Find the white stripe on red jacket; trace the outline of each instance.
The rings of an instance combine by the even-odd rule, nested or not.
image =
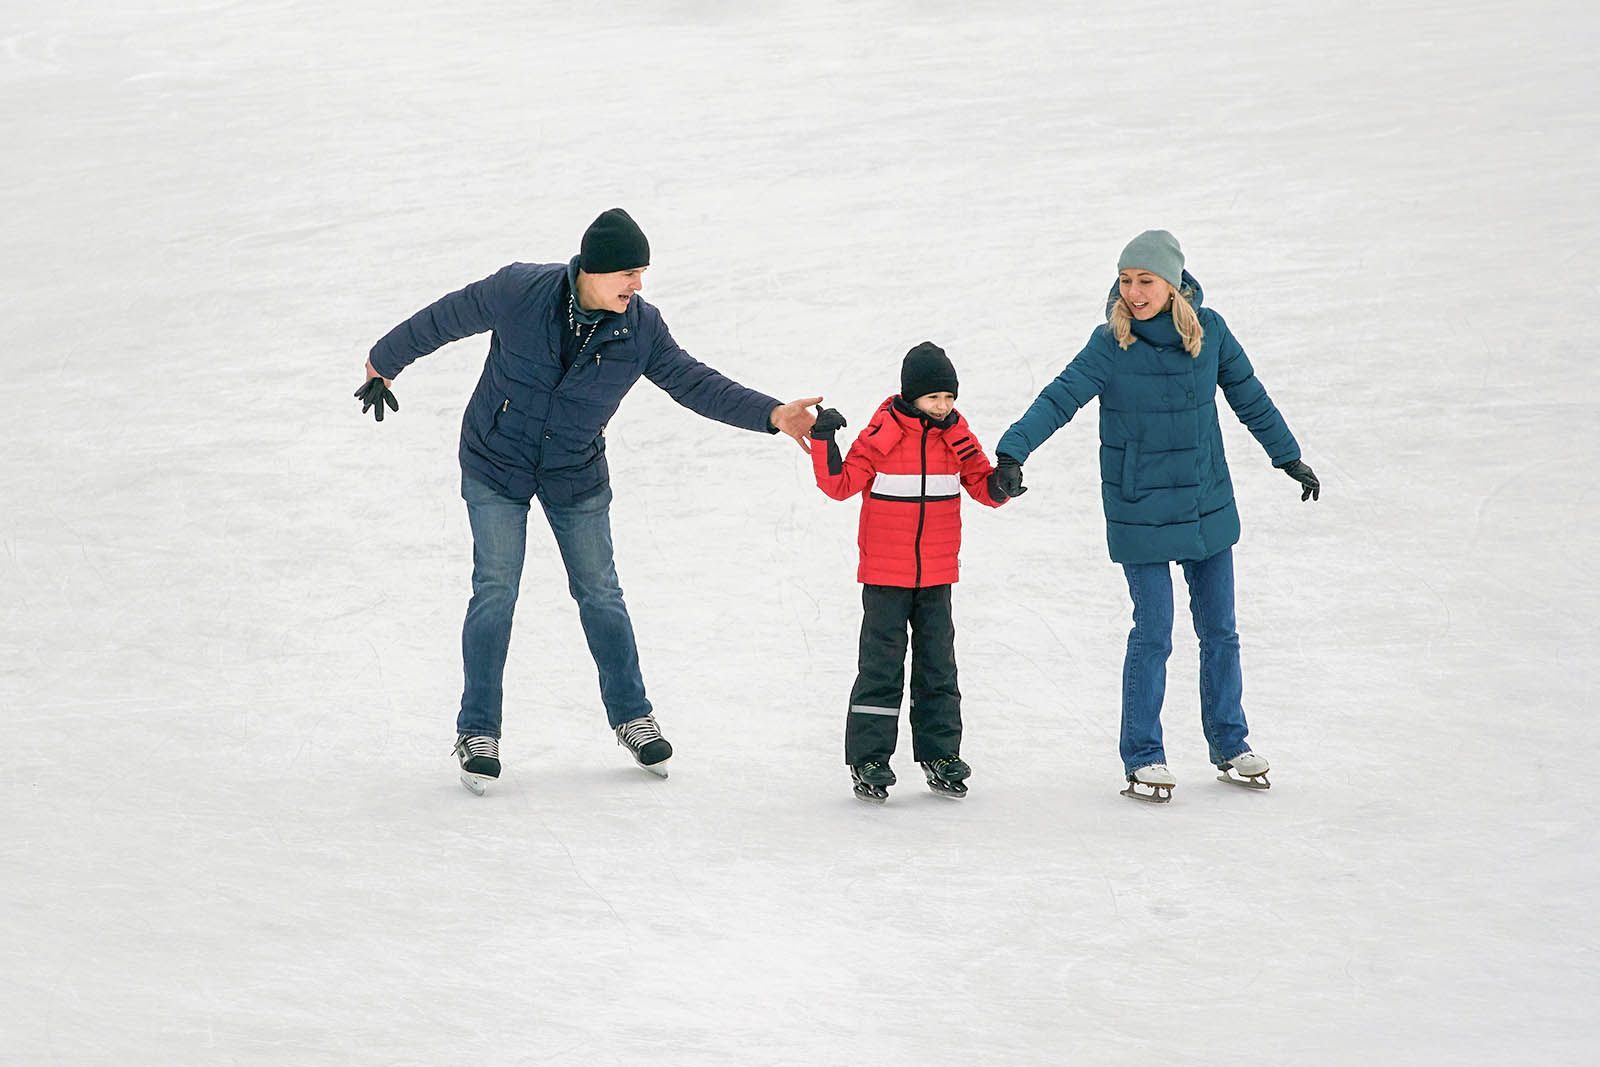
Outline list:
[[[987,479],[994,468],[960,413],[946,429],[897,410],[892,396],[882,403],[850,448],[839,474],[829,473],[826,447],[817,441],[811,451],[816,481],[824,493],[840,501],[858,494],[863,497],[857,544],[860,549],[858,580],[865,584],[918,588],[952,583],[958,580],[961,527],[959,490],[963,488],[977,501],[992,508],[1002,505],[988,494]]]

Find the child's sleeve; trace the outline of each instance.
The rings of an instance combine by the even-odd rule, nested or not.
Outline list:
[[[875,476],[877,452],[865,443],[866,436],[864,432],[856,438],[843,462],[841,471],[837,475],[829,471],[827,442],[812,439],[811,453],[816,483],[825,494],[837,500],[845,500],[860,493],[871,484]]]
[[[960,467],[961,483],[969,495],[978,502],[990,507],[1001,507],[1006,501],[995,499],[990,493],[988,487],[989,476],[995,469],[977,439],[963,419],[947,441],[956,454]]]

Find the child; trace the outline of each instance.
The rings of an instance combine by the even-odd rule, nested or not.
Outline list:
[[[1107,305],[1107,323],[1096,327],[1086,345],[1002,437],[997,448],[1001,491],[1021,488],[1021,464],[1090,400],[1099,397],[1100,474],[1110,556],[1124,568],[1134,611],[1124,662],[1120,752],[1128,786],[1123,795],[1154,802],[1169,801],[1177,780],[1166,764],[1161,721],[1174,610],[1171,563],[1179,564],[1188,585],[1191,612],[1199,642],[1201,719],[1210,759],[1226,782],[1267,789],[1268,760],[1250,750],[1243,707],[1239,638],[1236,630],[1232,547],[1239,539],[1240,525],[1218,419],[1216,397],[1219,392],[1278,468],[1299,483],[1303,501],[1320,497],[1320,482],[1302,460],[1299,446],[1222,317],[1203,302],[1200,285],[1186,270],[1178,241],[1165,230],[1140,234],[1124,248]]]
[[[903,360],[900,395],[886,398],[843,459],[833,436],[846,422],[835,409],[822,409],[810,434],[821,446],[811,449],[817,485],[839,501],[860,493],[862,504],[858,538],[864,613],[859,646],[859,671],[852,690],[846,726],[845,755],[859,799],[882,804],[896,779],[888,764],[896,746],[909,628],[911,657],[910,716],[914,754],[935,794],[953,798],[965,797],[971,768],[958,756],[962,732],[950,589],[958,577],[960,537],[960,489],[987,506],[999,507],[1005,499],[993,477],[994,469],[954,404],[958,386],[955,369],[941,348],[926,341],[912,349]]]

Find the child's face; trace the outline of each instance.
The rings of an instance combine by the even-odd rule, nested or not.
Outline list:
[[[914,407],[933,418],[941,420],[948,416],[953,407],[956,399],[954,394],[949,392],[938,392],[919,396],[914,402]]]

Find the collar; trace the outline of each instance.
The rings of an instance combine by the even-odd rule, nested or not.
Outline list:
[[[573,256],[567,266],[568,298],[566,312],[570,323],[575,329],[577,325],[593,326],[601,321],[610,313],[603,310],[586,310],[577,303],[576,298],[577,277],[579,257]]]

